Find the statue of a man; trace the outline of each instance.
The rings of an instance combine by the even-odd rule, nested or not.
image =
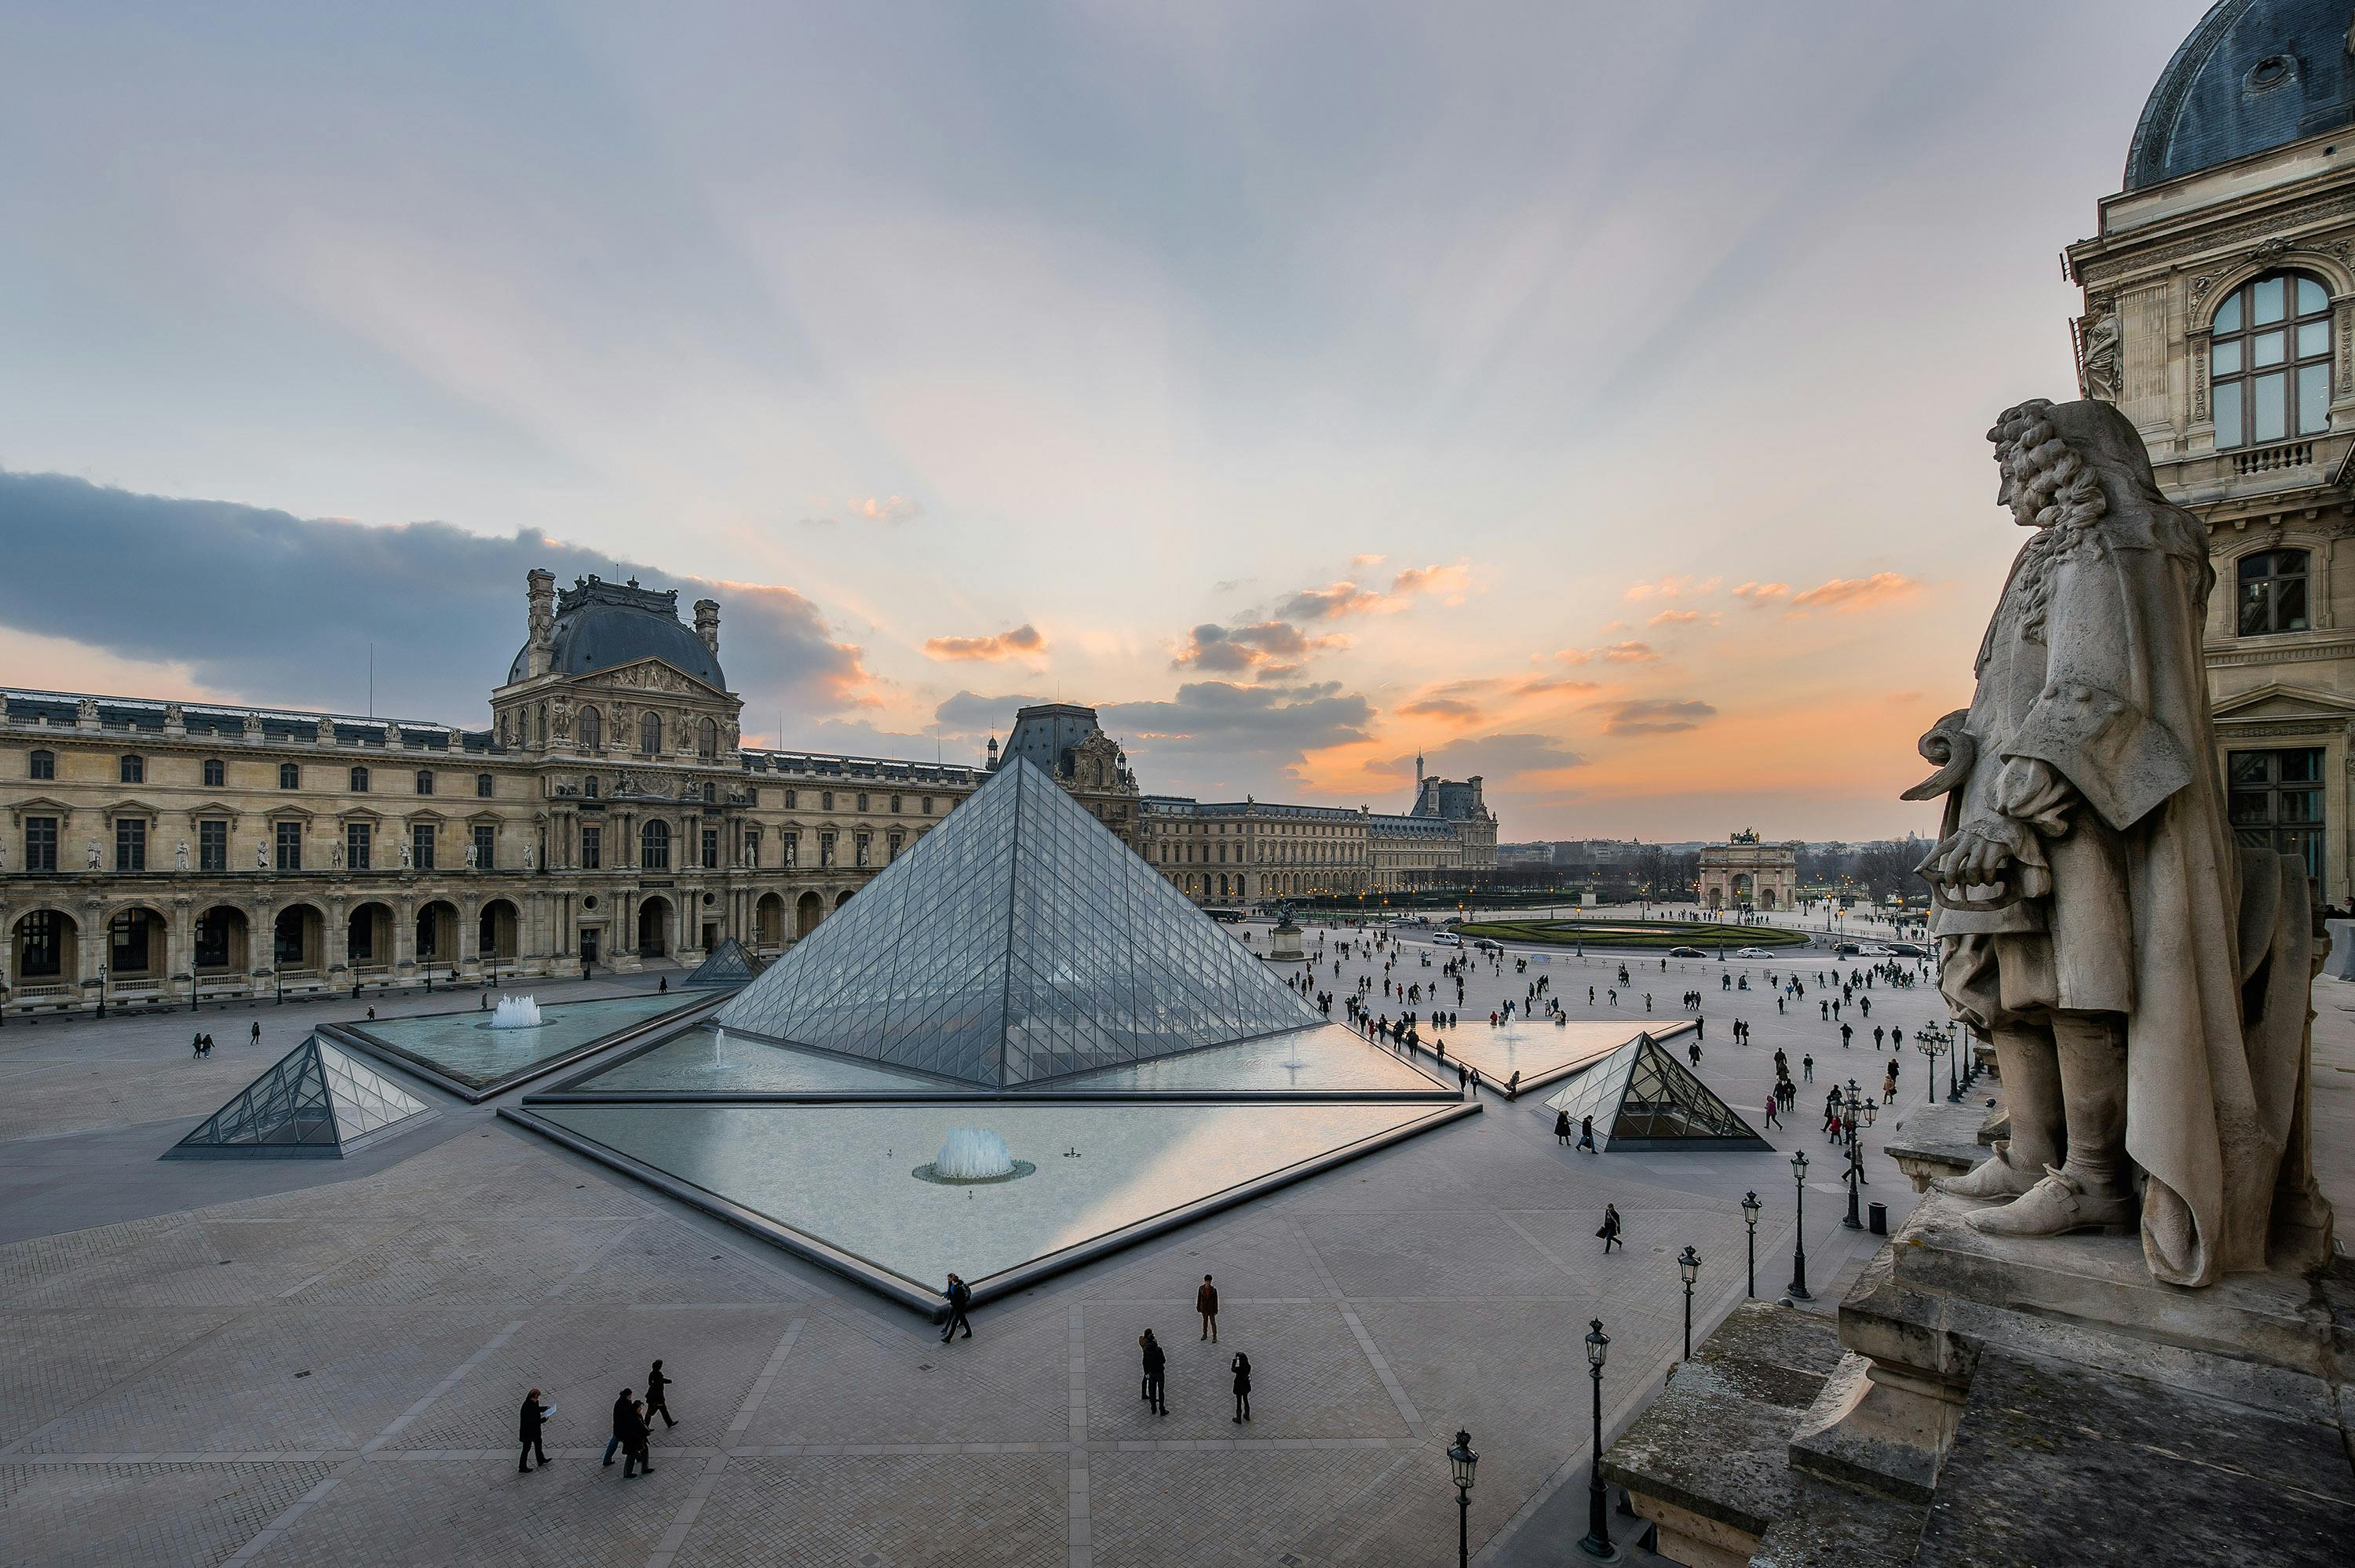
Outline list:
[[[189,868],[189,844],[185,841],[178,841],[175,853],[176,870],[185,874]]]
[[[257,870],[265,871],[269,870],[269,851],[267,843],[258,842],[256,846],[256,863]]]
[[[89,870],[95,871],[100,868],[101,855],[99,845],[95,838],[86,840],[86,865]]]
[[[1933,885],[1944,997],[1977,1035],[1993,1040],[2009,1104],[2010,1142],[1945,1191],[1999,1202],[1967,1216],[1974,1228],[2001,1236],[2139,1228],[2152,1276],[2185,1287],[2267,1264],[2312,1266],[2328,1256],[2330,1215],[2311,1178],[2307,1117],[2311,898],[2302,862],[2264,850],[2238,850],[2227,827],[2200,644],[2212,575],[2201,523],[2158,493],[2140,436],[2110,403],[2033,401],[2007,411],[1990,434],[2003,478],[1999,499],[2032,534],[2018,556],[1979,652],[1972,706],[1938,722],[1921,745],[1939,771],[1907,798],[1947,797],[1944,832],[1922,871]]]

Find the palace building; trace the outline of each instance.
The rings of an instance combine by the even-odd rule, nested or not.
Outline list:
[[[770,956],[805,935],[988,779],[1002,756],[1028,759],[1198,902],[1405,885],[1494,863],[1495,822],[1477,795],[1431,793],[1433,814],[1397,818],[1308,807],[1252,807],[1253,834],[1192,832],[1147,796],[1092,709],[1063,704],[1024,708],[986,768],[745,747],[720,657],[719,605],[702,599],[682,622],[675,592],[586,577],[559,591],[551,574],[528,575],[527,634],[480,729],[370,716],[16,690],[0,693],[0,1007],[14,1012],[363,991],[371,985],[495,979],[698,960],[729,938]],[[1231,846],[1235,874],[1215,893],[1209,870]],[[1385,864],[1387,834],[1429,846]],[[1299,831],[1328,817],[1347,821],[1338,832]]]
[[[2355,532],[2355,6],[2343,0],[2222,0],[2203,17],[2161,73],[2129,141],[2121,191],[2100,201],[2097,234],[2068,248],[2063,262],[2084,298],[2073,328],[2083,395],[2114,402],[2141,431],[2163,493],[2206,522],[2216,580],[2204,647],[2233,829],[2243,843],[2302,856],[2319,900],[2342,905],[2350,895],[2350,770],[2355,763],[2355,557],[2342,575],[2337,546]]]

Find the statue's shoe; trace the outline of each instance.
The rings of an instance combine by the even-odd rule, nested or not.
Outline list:
[[[2031,1171],[2010,1165],[2006,1155],[2000,1150],[1964,1175],[1934,1179],[1933,1185],[1940,1192],[1973,1199],[2014,1199],[2030,1192],[2041,1179]]]
[[[1985,1234],[2020,1236],[2050,1236],[2096,1228],[2107,1234],[2126,1234],[2135,1227],[2132,1200],[2122,1194],[2105,1194],[2094,1191],[2089,1184],[2062,1169],[2046,1167],[2046,1174],[2027,1193],[2002,1206],[1967,1213],[1966,1223]]]

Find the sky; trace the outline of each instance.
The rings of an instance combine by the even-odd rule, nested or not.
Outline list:
[[[1972,652],[2016,546],[1983,434],[2008,404],[2076,396],[2059,249],[2092,231],[2152,81],[2205,7],[2200,2],[1342,5],[41,5],[0,7],[0,681],[16,686],[378,712],[477,726],[525,631],[524,572],[629,577],[722,602],[721,656],[751,742],[972,762],[1025,700],[1094,703],[1150,792],[1405,809],[1415,768],[1483,777],[1504,837],[1870,839],[1936,826],[1897,795],[1923,772],[1913,737],[1969,695]]]

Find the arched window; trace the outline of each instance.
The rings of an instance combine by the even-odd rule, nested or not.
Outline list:
[[[593,753],[602,748],[602,718],[599,708],[590,706],[583,709],[581,715],[579,733],[581,747],[586,752]]]
[[[55,753],[46,749],[38,749],[31,752],[29,758],[29,778],[36,779],[55,779]]]
[[[658,755],[662,748],[662,722],[659,715],[649,711],[640,719],[638,752],[649,756]]]
[[[144,783],[144,758],[137,756],[123,756],[119,761],[119,781],[123,784],[133,785]]]
[[[369,787],[369,769],[364,766],[354,766],[349,770],[349,789],[351,792],[359,793],[368,792]]]
[[[2237,634],[2244,637],[2309,630],[2307,586],[2309,568],[2309,553],[2297,548],[2258,551],[2241,558],[2237,569]]]
[[[298,789],[300,786],[300,766],[293,763],[282,763],[279,768],[279,789]]]
[[[698,729],[698,756],[707,760],[716,758],[718,751],[718,726],[713,719],[707,717],[701,720]]]
[[[666,870],[670,864],[670,828],[666,821],[648,821],[642,827],[641,867],[649,870]]]
[[[2217,449],[2264,444],[2327,430],[2330,395],[2330,301],[2321,281],[2303,273],[2277,272],[2253,280],[2228,294],[2214,314],[2211,347],[2211,401]]]

